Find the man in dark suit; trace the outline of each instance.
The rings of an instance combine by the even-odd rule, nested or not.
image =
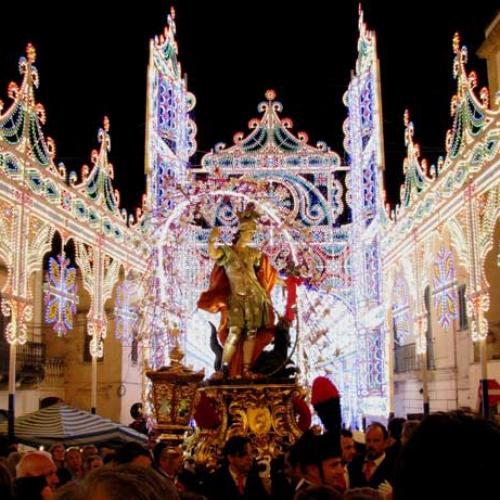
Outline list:
[[[366,454],[364,458],[354,459],[349,469],[351,484],[351,488],[368,486],[375,489],[379,489],[383,494],[388,494],[392,489],[394,462],[393,458],[386,455],[385,450],[388,437],[388,432],[384,425],[378,422],[374,422],[366,429]]]
[[[269,500],[271,497],[256,469],[254,466],[254,451],[249,438],[241,436],[234,436],[229,438],[224,447],[222,452],[226,462],[208,478],[206,495],[209,500]]]

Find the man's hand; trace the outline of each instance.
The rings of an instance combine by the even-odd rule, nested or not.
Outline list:
[[[257,463],[260,477],[263,485],[267,492],[271,494],[271,481],[270,472],[271,474],[270,460],[262,459]]]
[[[379,492],[383,497],[384,499],[388,500],[392,499],[392,495],[393,489],[390,483],[386,480],[385,480],[377,488]]]
[[[259,474],[260,477],[270,477],[270,461],[265,459],[263,459],[258,462],[257,462]]]

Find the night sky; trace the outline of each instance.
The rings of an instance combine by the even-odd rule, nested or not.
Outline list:
[[[289,0],[273,0],[229,3],[225,1],[153,0],[132,3],[133,7],[121,8],[118,2],[107,0],[57,3],[28,0],[2,4],[0,59],[0,98],[8,105],[7,85],[10,80],[18,81],[17,62],[29,41],[36,46],[40,85],[37,97],[47,110],[46,134],[55,140],[57,148],[56,162],[63,161],[68,170],[80,171],[82,164],[89,163],[91,150],[97,147],[97,133],[105,115],[110,118],[112,147],[110,158],[115,168],[115,185],[122,193],[122,206],[130,210],[139,205],[144,186],[144,147],[146,84],[149,39],[162,32],[171,5],[175,7],[180,61],[188,79],[188,88],[198,97],[194,117],[198,127],[198,153],[192,160],[193,165],[219,141],[231,145],[234,133],[247,130],[248,120],[259,115],[257,107],[267,89],[274,89],[284,106],[283,115],[294,120],[294,131],[307,131],[312,145],[321,139],[342,156],[342,125],[347,113],[342,101],[356,57],[358,0],[310,0],[295,8]],[[452,37],[457,30],[470,51],[468,69],[478,71],[480,87],[487,85],[484,61],[477,60],[475,53],[484,39],[484,31],[500,6],[496,0],[477,0],[471,4],[475,11],[459,11],[456,0],[422,0],[418,2],[387,2],[365,0],[362,4],[369,27],[377,32],[381,69],[386,158],[386,178],[391,202],[397,201],[404,153],[403,112],[408,108],[415,127],[415,141],[421,144],[422,154],[432,164],[443,154],[445,133],[451,125],[450,101],[456,87],[452,74]]]

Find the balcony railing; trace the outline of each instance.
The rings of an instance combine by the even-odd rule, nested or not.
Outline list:
[[[394,350],[395,370],[396,373],[401,373],[413,371],[417,370],[421,370],[421,357],[417,355],[416,348],[416,343],[399,346],[401,345],[396,345]]]
[[[45,380],[48,382],[53,382],[64,379],[65,368],[65,364],[66,366],[65,360],[58,358],[46,358],[45,363]]]
[[[23,345],[18,345],[16,351],[16,382],[20,384],[30,385],[37,384],[44,380],[45,372],[45,344],[34,342],[28,342]],[[5,341],[0,344],[0,374],[1,380],[7,379],[9,371],[10,347]]]

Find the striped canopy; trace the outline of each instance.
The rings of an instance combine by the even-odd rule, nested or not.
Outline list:
[[[16,418],[14,427],[15,439],[19,442],[33,446],[49,446],[55,443],[62,443],[67,446],[78,445],[112,443],[121,443],[133,441],[144,444],[148,442],[148,437],[125,425],[118,424],[111,420],[69,406],[63,403],[59,403],[54,405]],[[0,424],[0,435],[8,435],[8,424],[5,422]]]

